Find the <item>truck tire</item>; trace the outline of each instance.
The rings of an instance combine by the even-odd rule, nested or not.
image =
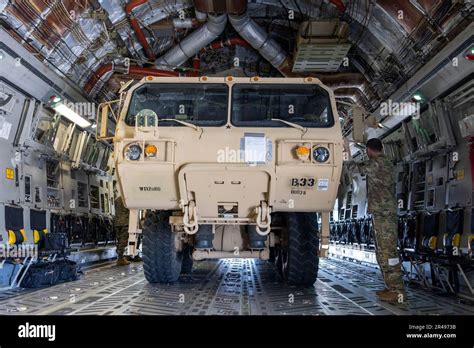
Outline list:
[[[281,251],[281,261],[282,273],[288,284],[308,287],[313,285],[317,278],[319,263],[319,241],[317,217],[315,213],[288,213],[286,216],[286,224],[288,231],[288,245],[286,249]]]
[[[158,212],[148,212],[143,227],[143,261],[145,278],[151,283],[173,283],[178,279],[181,272],[183,253],[176,249],[175,240],[175,233],[172,232],[169,222],[169,217],[172,213],[165,211]]]
[[[183,257],[182,261],[181,274],[190,274],[192,273],[193,265],[193,260],[192,256],[193,248],[190,244],[186,244],[183,249]]]

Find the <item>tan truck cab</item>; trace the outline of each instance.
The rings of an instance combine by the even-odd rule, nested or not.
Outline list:
[[[204,77],[145,77],[125,94],[122,101],[114,137],[116,170],[125,204],[130,210],[130,232],[135,234],[139,212],[144,213],[145,219],[142,228],[145,277],[151,282],[175,282],[182,272],[191,272],[193,260],[233,257],[269,259],[276,263],[282,278],[293,284],[310,285],[316,280],[318,264],[320,213],[328,215],[334,206],[343,162],[343,142],[333,92],[314,78],[266,78]]]

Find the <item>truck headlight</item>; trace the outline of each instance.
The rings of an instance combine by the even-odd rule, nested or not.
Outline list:
[[[329,150],[325,147],[321,146],[318,146],[313,148],[313,159],[318,162],[321,163],[327,162],[330,156]]]
[[[125,157],[129,160],[134,160],[134,161],[139,159],[141,155],[142,151],[140,145],[136,144],[132,144],[127,147],[125,151]]]

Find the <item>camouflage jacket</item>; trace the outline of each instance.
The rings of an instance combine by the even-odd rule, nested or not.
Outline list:
[[[352,172],[358,170],[361,175],[366,175],[368,206],[368,212],[386,216],[396,214],[397,208],[397,204],[395,194],[394,167],[390,159],[382,153],[381,155],[374,159],[370,159],[367,161],[362,163],[358,163],[351,161],[347,163],[348,169]]]
[[[115,218],[114,220],[115,226],[128,226],[129,220],[129,211],[124,205],[123,201],[121,197],[119,197],[115,199]]]

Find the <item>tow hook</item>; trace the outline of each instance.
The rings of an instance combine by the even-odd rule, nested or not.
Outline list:
[[[264,236],[268,235],[270,233],[271,229],[271,219],[270,212],[271,214],[271,209],[265,201],[262,201],[260,206],[256,207],[255,211],[257,215],[256,220],[256,231],[259,235]]]
[[[188,205],[183,206],[183,209],[182,207],[184,213],[183,218],[184,230],[186,233],[191,235],[196,233],[197,232],[199,227],[198,225],[198,221],[197,208],[194,202],[195,201],[190,201]]]

